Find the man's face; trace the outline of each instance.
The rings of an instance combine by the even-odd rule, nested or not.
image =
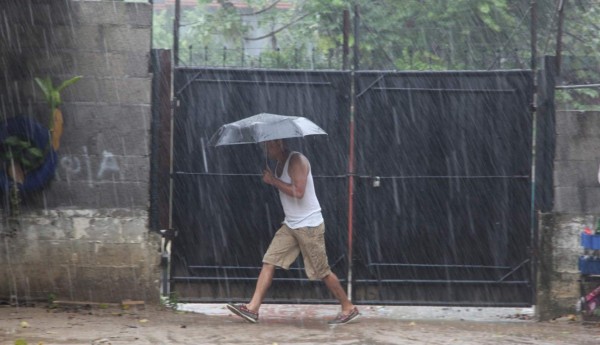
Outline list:
[[[272,141],[267,141],[265,144],[267,155],[270,159],[277,159],[282,150],[282,145],[281,140],[274,140]]]

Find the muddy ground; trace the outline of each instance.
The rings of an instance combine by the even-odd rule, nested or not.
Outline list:
[[[533,320],[528,313],[500,314],[496,311],[441,308],[421,309],[417,312],[411,309],[361,306],[362,317],[354,323],[332,327],[325,322],[337,312],[337,306],[269,305],[262,306],[259,324],[250,324],[228,313],[223,305],[198,306],[188,309],[196,312],[170,310],[161,306],[135,306],[125,309],[115,306],[62,306],[50,309],[46,306],[26,307],[0,307],[0,344],[26,344],[30,345],[73,344],[257,344],[273,345],[294,344],[532,344],[562,344],[595,345],[600,344],[600,325],[585,323],[568,316],[549,322],[538,322]]]

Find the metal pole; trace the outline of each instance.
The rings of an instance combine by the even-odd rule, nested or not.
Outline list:
[[[179,38],[180,16],[180,9],[181,7],[180,0],[176,0],[175,3],[175,14],[174,18],[173,39],[173,60],[174,66],[178,66],[179,64]]]
[[[354,47],[354,52],[353,56],[354,60],[354,69],[355,71],[359,69],[360,52],[359,47],[359,27],[360,21],[359,6],[355,4],[354,23],[354,40],[355,38]]]
[[[560,0],[558,11],[558,27],[557,32],[556,55],[556,71],[557,75],[560,75],[561,62],[562,46],[563,25],[564,17],[564,6],[567,0]]]
[[[349,10],[344,10],[343,13],[343,64],[342,69],[347,71],[348,67],[349,44],[350,17]]]
[[[531,39],[531,69],[534,74],[535,79],[536,64],[537,56],[537,4],[536,0],[531,0]]]
[[[538,100],[540,91],[538,87],[537,64],[536,65],[537,55],[537,4],[536,0],[531,0],[530,4],[531,12],[531,23],[530,27],[531,37],[531,59],[530,63],[532,72],[533,84],[532,117],[533,118],[532,145],[531,151],[534,158],[532,162],[531,173],[531,184],[530,239],[530,243],[532,262],[530,279],[534,287],[537,285],[538,265],[532,263],[538,261],[538,242],[537,218],[538,192],[538,165],[541,160],[537,152],[539,149],[538,137],[540,130],[538,127],[540,121],[546,119],[541,119],[539,115],[545,113],[539,111],[538,107],[539,103]],[[533,304],[537,303],[535,294],[532,299]]]
[[[349,149],[348,172],[348,258],[347,294],[349,299],[352,300],[352,280],[353,258],[353,202],[354,188],[355,170],[354,163],[355,159],[354,154],[354,141],[355,125],[354,121],[356,110],[356,84],[355,73],[358,69],[359,61],[358,53],[359,51],[358,27],[359,23],[359,9],[358,5],[355,5],[354,30],[354,37],[355,39],[353,52],[354,68],[351,74],[351,96],[349,132]]]

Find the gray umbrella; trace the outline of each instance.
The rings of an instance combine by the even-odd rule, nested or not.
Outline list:
[[[209,144],[214,146],[256,143],[272,140],[299,137],[303,137],[307,135],[317,135],[322,134],[327,135],[327,133],[313,122],[303,117],[279,115],[267,113],[262,113],[234,122],[223,125],[210,139]]]

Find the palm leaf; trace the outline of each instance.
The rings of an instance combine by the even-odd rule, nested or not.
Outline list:
[[[37,78],[36,76],[35,80],[38,85],[44,94],[48,102],[51,102],[51,92],[53,88],[52,83],[49,77],[43,78],[45,79]]]
[[[81,76],[76,76],[72,78],[62,82],[60,86],[55,90],[59,92],[60,92],[65,88],[73,84],[78,81],[83,77]]]

